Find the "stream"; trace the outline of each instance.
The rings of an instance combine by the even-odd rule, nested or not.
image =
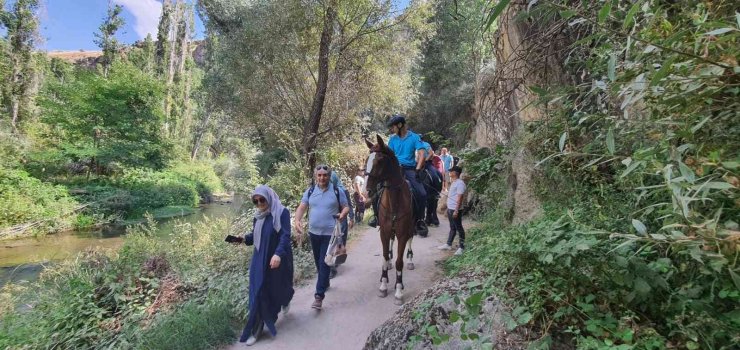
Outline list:
[[[44,267],[55,262],[72,257],[85,250],[96,248],[117,248],[123,244],[126,227],[113,225],[98,229],[76,230],[42,236],[4,241],[0,241],[0,288],[9,282],[35,281]],[[164,237],[172,233],[176,224],[187,223],[195,224],[205,217],[214,218],[226,217],[231,218],[237,214],[244,200],[243,196],[235,195],[233,201],[226,203],[213,203],[202,205],[196,213],[188,216],[158,220],[158,235]]]

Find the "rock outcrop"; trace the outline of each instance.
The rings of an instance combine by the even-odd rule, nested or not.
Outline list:
[[[450,317],[453,312],[466,315],[464,301],[473,294],[482,290],[479,282],[484,276],[479,273],[468,272],[449,279],[441,279],[431,287],[401,307],[395,316],[373,331],[367,340],[364,349],[398,349],[402,348],[421,349],[451,349],[480,348],[483,343],[491,344],[494,349],[526,349],[525,341],[516,333],[507,332],[501,319],[503,306],[498,299],[491,297],[480,301],[480,313],[466,319],[467,332],[461,332],[462,319],[451,322]],[[485,335],[478,339],[463,339],[462,335],[468,332],[474,332]],[[435,337],[430,332],[435,332],[440,336],[449,338],[437,344],[433,343]],[[423,327],[434,327],[436,331],[431,331]],[[455,297],[459,302],[455,303]]]

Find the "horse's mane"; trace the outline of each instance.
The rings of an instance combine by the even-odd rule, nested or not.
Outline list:
[[[401,167],[397,157],[395,154],[387,145],[383,144],[382,146],[380,145],[375,145],[378,146],[378,151],[389,157],[390,159],[389,161],[391,165],[395,170],[396,168],[401,176],[402,176]],[[391,163],[390,161],[391,159],[392,161]]]

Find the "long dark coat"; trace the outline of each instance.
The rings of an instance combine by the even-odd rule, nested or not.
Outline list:
[[[245,236],[245,244],[254,245],[254,234],[261,234],[260,248],[254,250],[249,270],[249,302],[248,319],[243,331],[240,341],[246,341],[251,334],[251,330],[262,320],[272,335],[276,335],[275,323],[282,306],[288,305],[294,295],[293,282],[294,265],[292,247],[291,248],[290,215],[286,208],[280,216],[281,229],[278,233],[274,228],[272,214],[268,214],[263,223],[262,232],[258,233],[250,233]],[[271,259],[275,254],[281,257],[280,266],[276,269],[271,269],[269,265]]]

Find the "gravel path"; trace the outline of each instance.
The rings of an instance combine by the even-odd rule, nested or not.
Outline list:
[[[265,332],[255,345],[248,347],[242,343],[235,343],[225,348],[232,349],[258,348],[263,349],[319,349],[323,350],[338,349],[362,349],[369,334],[395,313],[399,307],[394,305],[393,288],[395,281],[395,271],[390,271],[389,292],[386,298],[377,297],[382,264],[380,240],[378,230],[364,226],[354,229],[349,235],[359,235],[350,240],[347,262],[339,268],[339,274],[332,281],[320,312],[309,308],[314,298],[315,278],[306,285],[297,289],[288,314],[280,317],[276,324],[278,335],[274,338]],[[453,251],[440,251],[436,247],[444,243],[447,236],[448,227],[446,219],[440,227],[431,227],[429,236],[425,238],[416,237],[413,242],[415,270],[404,269],[405,294],[404,299],[408,301],[428,287],[438,278],[442,276],[438,262],[450,255]]]

